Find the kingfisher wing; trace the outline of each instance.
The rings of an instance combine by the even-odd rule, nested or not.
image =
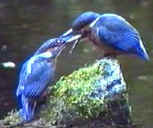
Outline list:
[[[94,27],[95,28],[97,29],[97,33],[99,38],[100,38],[101,42],[102,42],[109,46],[114,48],[116,50],[123,51],[121,52],[126,52],[131,54],[135,54],[141,57],[146,58],[148,56],[146,51],[142,42],[139,34],[135,28],[131,25],[124,19],[121,17],[114,14],[110,14],[106,15],[106,14],[100,17],[102,18],[99,19]]]
[[[128,32],[121,32],[113,31],[106,27],[101,27],[97,29],[99,29],[99,30],[98,34],[101,41],[107,45],[109,45],[109,46],[114,48],[114,49],[129,53],[137,53],[136,48],[139,47],[140,47],[139,44],[140,40],[138,35],[136,33]]]
[[[22,66],[19,76],[19,82],[16,92],[16,96],[20,96],[22,93],[24,89],[24,84],[25,86],[24,82],[25,84],[28,76],[27,70],[26,72],[27,66],[27,62],[29,61],[26,61]]]
[[[98,30],[98,35],[101,41],[105,43],[105,44],[110,46],[116,49],[120,50],[124,52],[134,52],[134,49],[139,46],[140,37],[137,31],[128,23],[125,20],[115,16],[102,16],[98,22],[97,20],[96,27]]]
[[[29,74],[28,67],[28,62],[25,66],[21,72],[19,85],[21,89],[20,88],[20,93],[21,91],[23,95],[24,94],[27,97],[36,98],[40,96],[47,87],[47,85],[49,82],[49,81],[53,79],[54,75],[54,70],[51,66],[48,61],[40,61],[38,60],[31,64],[31,71]]]

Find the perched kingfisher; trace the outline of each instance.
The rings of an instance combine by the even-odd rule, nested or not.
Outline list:
[[[104,51],[104,56],[115,56],[125,54],[131,55],[135,55],[144,60],[149,60],[149,57],[145,49],[141,39],[140,35],[137,30],[122,17],[116,14],[109,13],[103,14],[99,14],[95,12],[85,12],[76,18],[72,24],[72,28],[63,34],[63,36],[71,35],[75,35],[71,37],[76,39],[76,35],[78,41],[83,38],[87,38]],[[72,40],[74,39],[69,39]]]
[[[60,55],[61,51],[65,48],[65,41],[60,38],[53,38],[44,43],[34,54],[33,56],[24,63],[21,69],[19,77],[19,82],[18,87],[16,93],[17,97],[21,97],[21,102],[22,108],[21,106],[20,114],[24,122],[28,122],[34,119],[37,103],[37,102],[41,97],[46,90],[48,86],[49,83],[53,81],[55,72],[56,64],[56,58]]]

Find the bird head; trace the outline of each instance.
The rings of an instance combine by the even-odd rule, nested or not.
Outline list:
[[[76,18],[72,24],[72,27],[73,31],[79,31],[85,27],[86,27],[93,22],[96,18],[100,16],[100,14],[97,14],[99,13],[88,11],[90,12],[85,12],[81,14],[81,15]]]
[[[40,54],[36,55],[33,56],[34,60],[35,59],[37,58],[39,61],[42,60],[40,61],[44,60],[50,63],[50,64],[54,64],[52,65],[56,66],[56,62],[57,58],[61,53],[64,49],[65,48],[65,44],[61,44],[63,45],[59,45],[48,49],[44,52]]]
[[[66,46],[66,44],[59,44],[61,45],[57,45],[46,50],[47,51],[41,54],[41,56],[42,54],[44,58],[45,57],[49,59],[55,59],[59,56]]]
[[[41,48],[37,48],[39,49],[34,53],[34,55],[38,55],[45,52],[49,49],[52,49],[56,47],[60,46],[65,43],[65,42],[66,41],[61,38],[53,38],[51,39],[50,39],[43,43],[40,47]]]
[[[83,30],[89,27],[90,27],[90,25],[101,15],[95,12],[89,11],[87,12],[85,12],[81,14],[81,15],[76,18],[72,24],[72,28],[67,31],[62,35],[64,36],[69,35],[73,33],[74,34],[78,34]]]
[[[90,35],[90,28],[94,25],[96,20],[96,19],[101,15],[95,12],[89,11],[90,12],[85,12],[81,14],[81,15],[76,18],[72,24],[72,28],[65,32],[62,36],[63,37],[68,37],[70,38],[66,41],[67,43],[71,42],[75,42],[72,50],[74,49],[76,45],[80,40],[80,39],[84,38],[88,36],[89,33]]]
[[[62,52],[66,45],[65,40],[61,38],[54,38],[52,39],[51,39],[47,41],[35,52],[34,56],[37,57],[44,59],[50,60],[52,59],[56,59],[60,54]]]

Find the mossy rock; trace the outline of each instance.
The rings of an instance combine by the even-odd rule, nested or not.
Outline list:
[[[97,120],[100,118],[100,124],[104,124],[109,121],[109,125],[110,124],[114,126],[114,123],[121,124],[125,124],[129,124],[130,120],[130,114],[126,89],[126,85],[121,72],[120,66],[117,61],[118,60],[106,58],[96,62],[92,65],[87,66],[78,70],[67,76],[63,76],[57,81],[55,85],[51,86],[49,89],[49,93],[50,95],[47,100],[47,104],[40,109],[40,113],[38,114],[39,118],[35,122],[44,127],[56,128],[60,125],[63,128],[76,121],[76,127],[78,124],[78,122],[85,121]],[[17,123],[15,122],[19,120],[18,116],[13,116],[17,113],[11,113],[11,115],[6,117],[4,121],[10,124]],[[82,124],[77,127],[83,128],[87,128],[86,123]],[[16,119],[12,119],[11,116],[16,117]],[[101,122],[102,120],[105,122]]]

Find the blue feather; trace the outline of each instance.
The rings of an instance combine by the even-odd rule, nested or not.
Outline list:
[[[98,33],[96,33],[99,38],[100,38],[102,44],[103,43],[111,47],[115,50],[116,50],[130,54],[134,54],[140,57],[145,60],[148,60],[149,58],[149,57],[145,49],[140,36],[136,29],[126,21],[126,20],[119,16],[115,14],[106,14],[102,15],[95,25],[93,27],[94,30],[95,28]]]
[[[112,55],[125,54],[132,54],[136,55],[141,58],[145,60],[149,60],[149,57],[145,49],[141,39],[140,35],[137,30],[122,17],[116,14],[109,13],[103,14],[101,15],[95,12],[85,12],[76,18],[72,24],[72,29],[70,29],[72,34],[76,35],[76,34],[80,33],[82,34],[82,38],[87,37],[97,45],[101,47],[101,48],[104,47],[104,54]],[[106,49],[105,47],[106,45]]]
[[[75,30],[79,30],[92,22],[99,16],[100,16],[100,14],[90,11],[82,13],[79,17],[78,15],[78,18],[75,20],[74,21],[72,24],[72,28]]]
[[[20,109],[20,115],[23,119],[25,121],[30,121],[34,118],[34,114],[36,109],[36,101],[25,97],[23,94],[21,98],[22,104],[22,109]]]
[[[34,118],[34,115],[36,107],[37,101],[41,96],[44,92],[48,86],[48,83],[52,81],[54,77],[55,67],[54,63],[52,62],[51,57],[47,57],[43,52],[42,54],[36,55],[27,60],[22,67],[20,74],[20,78],[18,87],[16,92],[16,96],[21,97],[21,102],[22,106],[20,114],[23,119],[23,120],[28,121]]]

